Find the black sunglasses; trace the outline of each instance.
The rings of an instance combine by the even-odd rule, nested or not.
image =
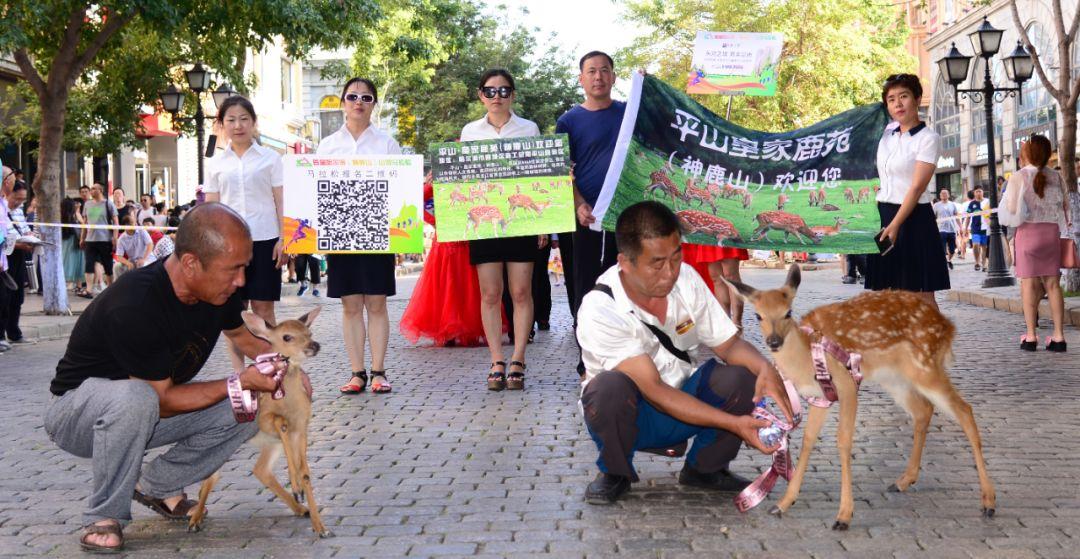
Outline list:
[[[514,93],[514,88],[507,86],[502,86],[500,87],[484,87],[480,88],[481,93],[488,99],[494,99],[497,95],[501,98],[505,99],[510,97]]]
[[[345,100],[349,102],[355,103],[358,101],[365,103],[370,104],[375,102],[375,97],[370,94],[365,94],[349,93],[344,96]]]
[[[11,177],[15,175],[15,172],[10,172],[8,173],[3,175],[2,180],[0,180],[0,183],[5,182],[6,182],[7,178]]]

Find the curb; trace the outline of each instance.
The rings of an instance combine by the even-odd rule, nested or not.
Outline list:
[[[966,304],[1018,314],[1023,314],[1022,300],[1018,297],[1012,297],[986,293],[978,291],[957,289],[946,292],[946,299]],[[1065,325],[1071,325],[1075,327],[1080,327],[1080,301],[1075,298],[1065,300]],[[1039,306],[1039,316],[1044,319],[1050,319],[1051,311],[1048,301],[1042,301]]]

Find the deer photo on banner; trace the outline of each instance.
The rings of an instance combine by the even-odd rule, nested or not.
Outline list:
[[[681,218],[686,242],[753,249],[852,254],[878,252],[874,237],[881,227],[874,197],[877,190],[876,149],[889,118],[881,102],[857,107],[811,126],[790,132],[770,133],[745,129],[719,117],[683,93],[652,76],[635,74],[615,153],[594,213],[597,227],[614,231],[616,219],[623,209],[642,200],[656,200],[669,206]]]

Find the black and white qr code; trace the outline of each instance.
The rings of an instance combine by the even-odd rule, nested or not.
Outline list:
[[[384,251],[389,249],[389,215],[388,211],[389,189],[387,180],[342,179],[338,180],[319,180],[317,184],[317,204],[318,226],[317,247],[319,251]]]

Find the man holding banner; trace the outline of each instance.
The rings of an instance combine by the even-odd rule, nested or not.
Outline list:
[[[616,77],[612,57],[600,51],[591,51],[579,60],[579,81],[585,93],[586,100],[558,118],[555,133],[566,133],[569,137],[574,180],[574,195],[578,226],[572,236],[571,258],[564,258],[567,282],[573,281],[574,299],[571,303],[571,310],[576,322],[577,310],[585,294],[591,290],[602,271],[615,264],[617,250],[614,233],[588,229],[597,220],[593,215],[593,209],[600,194],[612,157],[625,110],[626,104],[612,99],[611,93]],[[585,365],[580,360],[577,369],[580,376],[585,374]]]

